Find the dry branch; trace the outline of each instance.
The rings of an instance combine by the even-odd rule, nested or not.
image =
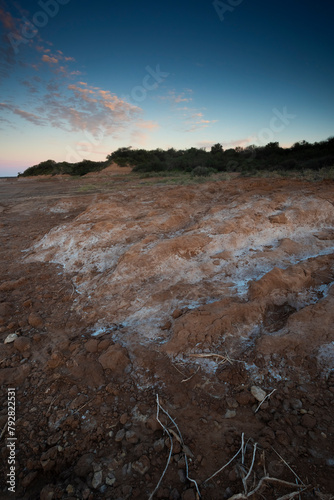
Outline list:
[[[277,390],[275,388],[273,391],[264,398],[258,406],[255,411],[256,414],[257,412],[260,408],[263,403]]]
[[[151,494],[148,500],[152,500],[155,494],[158,490],[162,481],[163,478],[167,470],[170,463],[171,458],[173,449],[173,439],[171,434],[167,428],[162,423],[159,418],[159,412],[160,408],[162,409],[159,402],[159,398],[158,393],[156,397],[157,399],[157,413],[156,418],[159,423],[163,429],[167,434],[170,440],[170,450],[168,458],[167,463],[163,472],[156,487],[152,493]]]
[[[272,447],[271,447],[272,449],[278,456],[282,461],[289,469],[294,475],[299,482],[304,486],[306,486],[305,485],[301,479],[299,477],[293,470],[280,454]]]

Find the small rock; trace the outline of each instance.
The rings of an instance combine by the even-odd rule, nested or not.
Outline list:
[[[187,489],[182,495],[182,500],[196,500],[196,496],[194,490],[192,489]]]
[[[296,410],[300,410],[302,407],[302,403],[300,399],[299,399],[294,398],[290,400],[290,404],[292,408]]]
[[[141,474],[142,475],[146,474],[150,467],[150,461],[147,456],[144,455],[137,461],[132,464],[132,466],[133,470]]]
[[[316,425],[317,424],[317,420],[312,416],[308,414],[306,414],[302,417],[301,421],[301,425],[309,429],[313,429]]]
[[[238,408],[238,403],[235,399],[231,398],[227,397],[229,398],[226,398],[226,401],[229,408]]]
[[[165,443],[163,438],[160,439],[154,442],[153,446],[155,451],[159,453],[159,452],[163,451],[164,447],[165,447]]]
[[[96,339],[91,339],[87,341],[84,346],[87,352],[94,353],[96,353],[98,349],[98,340]]]
[[[94,489],[98,489],[102,484],[102,480],[103,474],[101,470],[96,472],[95,473],[93,477],[92,484],[92,485]]]
[[[108,486],[113,486],[115,484],[116,480],[116,479],[115,475],[111,472],[109,472],[106,478],[106,481],[105,481]]]
[[[66,492],[70,495],[74,494],[75,493],[75,489],[73,485],[69,484],[66,489]]]
[[[183,469],[179,469],[178,472],[179,478],[181,483],[184,484],[186,483],[187,479],[185,471]]]
[[[34,328],[42,328],[44,324],[44,322],[42,318],[36,313],[33,312],[29,315],[28,320],[29,325],[33,327]]]
[[[46,485],[42,490],[40,494],[40,500],[52,500],[56,498],[56,496],[55,487],[51,485]]]
[[[151,417],[147,420],[146,424],[147,428],[153,431],[157,431],[157,430],[161,429],[161,425],[159,423],[156,418],[152,417]]]
[[[250,400],[251,400],[251,396],[249,392],[248,391],[244,391],[242,392],[236,396],[236,399],[239,404],[244,406],[249,404]]]
[[[261,402],[265,399],[266,395],[266,392],[259,387],[257,386],[252,386],[251,388],[251,392],[254,397],[257,401]]]
[[[178,500],[180,499],[180,495],[178,491],[174,488],[171,492],[169,498],[169,500]]]
[[[175,320],[176,319],[182,315],[182,311],[180,309],[176,309],[172,314],[172,316]]]
[[[24,488],[27,488],[34,480],[38,474],[38,472],[37,471],[33,471],[29,473],[23,478],[23,479],[21,483]]]
[[[127,350],[119,344],[116,344],[109,347],[106,352],[103,353],[98,359],[104,370],[105,369],[109,369],[115,373],[122,374],[130,363],[130,361]]]
[[[172,325],[171,321],[168,320],[165,324],[160,327],[162,331],[163,330],[168,330],[170,329]]]
[[[132,444],[136,444],[139,440],[139,439],[135,432],[133,431],[127,431],[125,435],[126,441]]]
[[[122,429],[118,431],[116,435],[115,440],[116,442],[120,442],[124,439],[125,435],[125,431],[126,430]]]
[[[85,478],[93,469],[94,454],[90,453],[81,456],[78,461],[74,468],[74,473],[78,476],[82,478]]]
[[[29,338],[25,337],[19,337],[15,339],[14,344],[14,348],[18,350],[20,353],[25,355],[31,348],[31,342]]]
[[[13,343],[17,338],[18,340],[18,335],[15,333],[11,333],[13,334],[9,334],[6,338],[4,342],[6,344]]]
[[[120,420],[121,425],[125,425],[128,421],[129,420],[129,416],[125,413],[121,415]]]
[[[225,414],[225,418],[228,419],[234,418],[236,415],[236,411],[234,410],[227,410]]]

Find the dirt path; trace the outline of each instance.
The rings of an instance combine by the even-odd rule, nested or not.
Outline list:
[[[0,290],[0,376],[1,392],[0,431],[4,429],[1,440],[1,498],[10,498],[6,478],[8,471],[7,387],[16,387],[16,499],[148,499],[155,490],[154,498],[192,500],[200,497],[209,500],[234,498],[277,499],[299,490],[301,499],[330,499],[334,491],[334,426],[333,422],[334,370],[334,191],[333,182],[309,183],[298,181],[242,179],[185,186],[143,184],[129,176],[118,176],[107,182],[98,175],[85,178],[0,180],[1,277]],[[165,433],[157,419],[157,394],[161,405],[160,420],[170,433]],[[232,462],[210,480],[209,478],[240,451]],[[159,488],[155,491],[169,459],[169,465]],[[14,342],[4,343],[10,334],[18,335]]]

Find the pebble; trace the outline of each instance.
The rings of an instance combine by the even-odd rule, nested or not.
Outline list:
[[[116,442],[120,442],[124,439],[125,435],[125,431],[126,430],[122,429],[118,431],[116,435],[115,440]]]
[[[133,431],[127,431],[125,435],[126,441],[132,444],[134,444],[138,443],[139,439],[135,432]]]
[[[313,429],[316,425],[317,424],[317,420],[312,416],[308,414],[306,414],[302,417],[301,421],[301,425],[309,429]]]
[[[102,484],[102,475],[103,477],[102,471],[99,471],[95,472],[92,482],[92,485],[94,489],[98,489]]]
[[[153,446],[155,451],[159,453],[160,452],[162,452],[165,446],[165,443],[163,438],[160,439],[154,442]]]
[[[11,333],[13,334],[9,334],[6,338],[4,342],[6,344],[13,343],[17,338],[18,340],[18,335],[15,333]]]
[[[252,386],[251,388],[251,392],[254,397],[258,402],[262,402],[265,398],[266,397],[266,393],[264,390],[257,386]]]
[[[132,467],[134,471],[139,473],[142,475],[146,474],[150,467],[150,461],[147,456],[144,455],[137,461],[132,464]]]
[[[228,419],[234,418],[236,415],[236,411],[234,410],[227,410],[225,414],[225,418]]]

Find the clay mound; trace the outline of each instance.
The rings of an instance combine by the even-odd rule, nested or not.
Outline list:
[[[61,263],[66,271],[75,273],[74,281],[80,296],[76,307],[78,312],[88,308],[91,312],[88,318],[93,329],[107,328],[112,324],[122,325],[129,332],[135,332],[138,340],[143,343],[156,338],[164,339],[164,350],[172,355],[210,348],[212,344],[240,351],[245,343],[257,332],[282,328],[293,313],[323,301],[333,281],[333,239],[334,207],[329,201],[314,193],[298,195],[298,191],[283,190],[270,194],[267,184],[262,182],[260,192],[226,190],[226,183],[207,184],[203,187],[190,187],[162,188],[149,193],[142,191],[118,193],[94,200],[88,208],[69,223],[53,229],[31,250],[28,260]],[[171,320],[174,309],[182,309],[182,318],[172,320],[170,330],[160,328]],[[270,306],[276,320],[268,324]],[[281,313],[285,321],[278,320]]]
[[[84,177],[98,177],[111,176],[126,175],[132,172],[133,168],[129,166],[121,167],[117,164],[113,162],[105,168],[99,172],[91,172],[87,173]]]

